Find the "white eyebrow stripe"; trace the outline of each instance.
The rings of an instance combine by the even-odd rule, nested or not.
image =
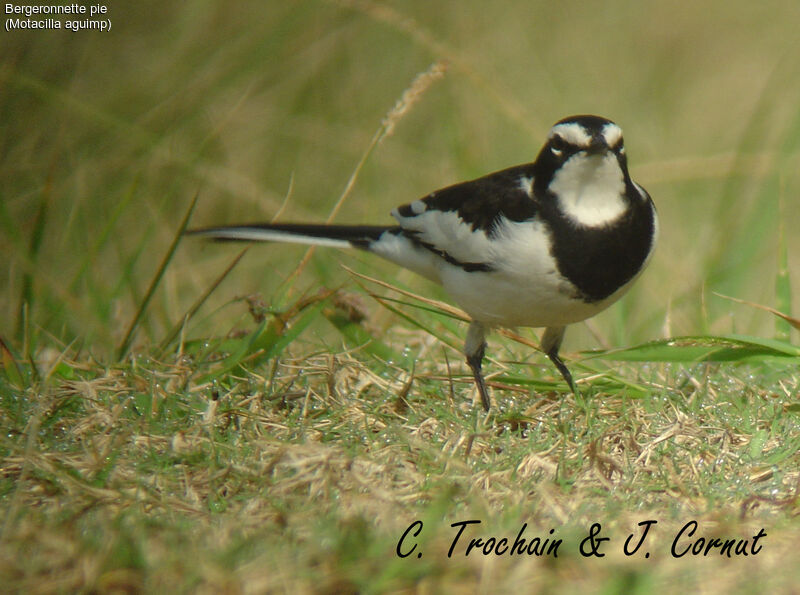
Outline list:
[[[558,124],[552,128],[547,139],[551,139],[556,135],[560,136],[570,145],[581,147],[588,147],[591,142],[591,137],[582,125],[574,122]]]
[[[620,127],[613,123],[607,123],[603,128],[602,133],[608,147],[613,147],[619,142],[622,137],[622,131]]]

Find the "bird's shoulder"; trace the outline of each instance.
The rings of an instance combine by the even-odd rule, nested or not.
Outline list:
[[[392,213],[403,229],[417,233],[424,232],[428,225],[438,226],[440,220],[456,220],[471,231],[482,231],[489,235],[502,218],[512,221],[526,221],[536,217],[540,209],[538,200],[534,193],[534,164],[523,164],[492,173],[472,180],[455,184],[433,192],[422,198],[394,209]]]

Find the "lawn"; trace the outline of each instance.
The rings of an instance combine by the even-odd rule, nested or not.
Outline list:
[[[324,1],[215,3],[193,0],[175,6],[152,2],[107,5],[111,31],[17,30],[0,35],[0,447],[0,583],[17,592],[601,592],[795,592],[800,581],[796,544],[800,534],[800,360],[794,288],[800,270],[800,201],[800,5],[790,2],[605,3]],[[523,329],[491,335],[485,369],[496,406],[488,415],[481,409],[460,349],[467,328],[439,288],[364,253],[287,246],[212,245],[180,234],[188,226],[271,220],[383,224],[392,208],[448,184],[533,159],[551,123],[573,113],[599,113],[623,126],[631,173],[652,195],[662,218],[659,245],[649,268],[620,304],[568,332],[563,354],[579,384],[574,396],[537,346],[538,330]]]

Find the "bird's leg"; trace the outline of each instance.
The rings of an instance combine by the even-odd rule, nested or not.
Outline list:
[[[465,344],[465,350],[466,360],[471,370],[485,410],[489,411],[491,403],[481,369],[486,346],[485,337],[486,330],[482,323],[474,321],[470,324],[467,334]]]
[[[558,354],[565,332],[565,327],[547,327],[541,339],[541,347],[548,357],[553,363],[569,386],[574,395],[578,395],[577,390],[570,372]]]

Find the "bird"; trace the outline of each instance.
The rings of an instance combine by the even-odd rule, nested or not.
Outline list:
[[[484,409],[490,411],[491,401],[482,370],[487,334],[495,327],[522,327],[545,328],[539,344],[574,394],[578,394],[572,375],[559,354],[566,327],[592,317],[620,299],[649,263],[658,237],[659,223],[656,208],[648,192],[630,177],[621,128],[611,120],[595,115],[574,115],[555,122],[534,161],[445,187],[392,210],[393,225],[361,225],[286,223],[255,223],[197,228],[186,233],[220,241],[285,242],[365,250],[440,284],[470,318],[463,350]]]

